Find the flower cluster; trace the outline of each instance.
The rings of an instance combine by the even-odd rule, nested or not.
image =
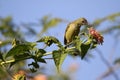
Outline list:
[[[102,44],[103,42],[103,36],[92,27],[88,29],[90,35],[95,39],[98,44]]]

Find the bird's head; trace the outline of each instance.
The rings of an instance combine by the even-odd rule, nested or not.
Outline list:
[[[76,24],[81,26],[84,25],[88,25],[88,23],[86,19],[84,18],[80,18],[76,20],[75,21]]]

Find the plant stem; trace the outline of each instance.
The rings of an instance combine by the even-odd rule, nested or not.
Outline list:
[[[42,55],[44,56],[51,55],[52,53],[53,52],[48,52],[44,54]]]
[[[11,63],[16,61],[18,59],[14,60],[16,59],[11,59],[11,60],[0,62],[0,65]],[[23,60],[30,59],[32,57],[30,56],[23,58],[22,58],[18,60]]]
[[[42,55],[44,56],[50,55],[54,52],[48,52],[44,54]],[[69,47],[71,48],[67,48],[66,50],[74,49],[76,47]]]
[[[12,59],[12,60],[1,62],[0,65],[7,64],[15,61],[15,59]]]

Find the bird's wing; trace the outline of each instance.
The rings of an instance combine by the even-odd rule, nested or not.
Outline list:
[[[66,37],[66,33],[68,29],[69,28],[71,23],[70,22],[67,26],[66,31],[65,29],[64,39],[64,43],[66,46],[67,42]]]

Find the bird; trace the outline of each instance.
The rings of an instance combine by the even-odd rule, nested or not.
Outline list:
[[[74,39],[75,41],[75,36],[79,36],[78,35],[80,31],[80,27],[84,25],[88,25],[88,23],[86,19],[84,18],[80,18],[72,22],[70,22],[67,26],[67,27],[65,31],[64,38],[64,43],[65,45],[69,45]]]

